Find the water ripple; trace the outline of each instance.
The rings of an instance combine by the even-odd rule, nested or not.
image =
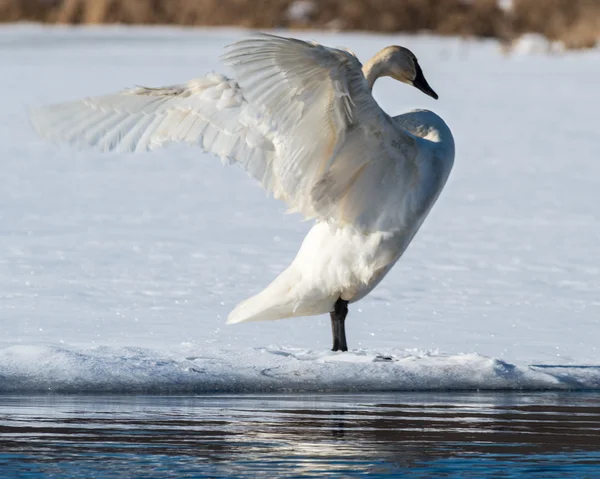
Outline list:
[[[600,393],[564,393],[410,394],[270,396],[152,397],[58,396],[26,397],[0,397],[0,477],[120,478],[219,477],[354,477],[367,475],[374,477],[600,477]]]

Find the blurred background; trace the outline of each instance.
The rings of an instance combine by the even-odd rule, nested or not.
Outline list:
[[[0,0],[0,22],[28,21],[69,24],[166,24],[192,26],[238,26],[254,28],[272,28],[323,29],[336,31],[355,30],[382,32],[433,32],[438,34],[496,38],[509,50],[523,34],[535,33],[547,41],[549,49],[580,49],[594,47],[600,37],[600,0]]]

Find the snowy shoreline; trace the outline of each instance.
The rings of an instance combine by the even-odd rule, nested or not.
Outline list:
[[[156,86],[182,82],[213,70],[227,73],[218,60],[223,46],[247,34],[236,29],[72,28],[25,25],[0,27],[0,57],[5,73],[0,79],[0,88],[6,93],[0,113],[0,328],[0,393],[143,393],[274,392],[528,389],[600,389],[600,298],[600,237],[597,108],[600,92],[596,84],[600,50],[504,57],[496,43],[422,36],[293,32],[297,36],[351,49],[363,60],[388,44],[404,44],[416,53],[431,85],[441,95],[438,102],[384,78],[375,88],[375,96],[390,114],[423,107],[438,112],[449,124],[457,141],[456,163],[446,188],[414,242],[380,286],[352,308],[347,330],[351,354],[331,354],[328,316],[224,327],[225,318],[236,303],[263,288],[290,262],[311,224],[285,212],[285,206],[271,199],[238,168],[223,167],[218,160],[193,148],[174,148],[146,155],[106,155],[55,148],[35,136],[28,122],[27,107],[114,91],[137,84]],[[397,361],[375,361],[377,355],[392,354]]]
[[[160,353],[140,348],[116,348],[71,349],[55,347],[14,346],[0,351],[0,394],[62,393],[67,394],[172,394],[266,393],[444,391],[520,390],[524,391],[600,389],[600,366],[518,366],[499,360],[475,354],[447,355],[415,352],[387,351],[383,354],[367,351],[357,351],[346,353],[319,352],[282,348],[258,348],[250,350],[188,349],[187,353]]]

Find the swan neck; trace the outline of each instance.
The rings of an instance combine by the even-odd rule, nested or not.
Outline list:
[[[363,67],[363,73],[368,83],[370,91],[371,91],[376,80],[382,76],[386,75],[384,71],[384,65],[380,58],[377,54],[376,56],[369,60]]]

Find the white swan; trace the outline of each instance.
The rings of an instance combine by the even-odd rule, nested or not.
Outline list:
[[[344,324],[349,302],[358,301],[371,291],[382,279],[406,249],[445,185],[454,161],[454,142],[451,132],[442,119],[431,111],[414,111],[392,118],[382,111],[370,93],[378,77],[389,76],[438,98],[426,81],[415,56],[408,49],[394,45],[381,50],[363,68],[353,53],[299,40],[259,34],[229,46],[223,60],[234,70],[235,80],[213,73],[181,85],[156,88],[139,87],[114,94],[40,108],[32,112],[32,122],[37,132],[53,140],[102,150],[135,151],[154,149],[174,141],[198,145],[227,161],[238,163],[277,198],[286,202],[292,210],[317,220],[290,266],[259,294],[240,303],[229,315],[228,323],[265,320],[331,313],[334,350],[347,350]]]

